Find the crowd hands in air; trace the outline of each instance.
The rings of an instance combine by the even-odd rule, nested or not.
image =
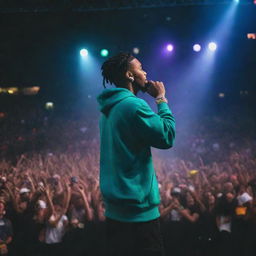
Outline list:
[[[96,175],[95,167],[86,164],[97,160],[88,155],[85,159],[78,159],[77,155],[72,157],[65,155],[41,157],[41,154],[28,157],[23,154],[14,166],[4,161],[0,164],[1,175],[0,182],[0,203],[2,207],[2,219],[6,222],[4,230],[6,234],[2,235],[0,225],[0,233],[3,238],[1,242],[5,245],[5,249],[10,249],[10,255],[16,255],[17,251],[21,255],[40,255],[50,255],[55,253],[57,249],[46,245],[60,244],[66,239],[66,244],[75,239],[78,243],[76,235],[83,231],[89,222],[99,223],[104,221],[104,210],[99,187],[98,175]],[[66,233],[70,233],[71,237]],[[79,252],[79,248],[75,248]]]
[[[46,115],[39,112],[34,118],[29,116],[22,118],[16,115],[1,119],[0,170],[0,255],[42,256],[47,255],[104,255],[104,207],[99,188],[99,143],[96,119],[82,120],[57,118],[51,114]],[[167,255],[184,256],[243,255],[247,256],[256,255],[256,175],[255,142],[252,136],[253,125],[246,126],[249,130],[243,132],[238,122],[231,130],[224,130],[223,125],[229,126],[235,120],[221,117],[214,123],[200,122],[201,129],[195,129],[195,133],[186,132],[177,127],[177,135],[176,144],[171,153],[171,157],[154,152],[154,161],[161,197],[160,209],[163,234]]]
[[[85,236],[87,232],[92,240],[92,226],[97,226],[100,233],[104,228],[104,206],[99,189],[98,170],[98,155],[93,154],[83,155],[76,153],[72,155],[63,154],[43,156],[39,154],[28,156],[22,155],[15,165],[2,160],[0,166],[1,174],[0,215],[2,212],[2,219],[7,220],[9,229],[5,229],[6,233],[1,242],[10,253],[24,252],[24,255],[48,255],[56,250],[53,245],[61,245],[67,254],[66,244],[70,243],[74,246],[81,241],[77,236]],[[236,248],[236,253],[244,253],[243,249],[248,251],[246,255],[255,248],[253,237],[256,226],[256,176],[255,172],[256,160],[238,153],[233,153],[228,161],[220,163],[205,164],[200,157],[198,166],[194,166],[192,162],[180,160],[164,161],[157,159],[155,163],[158,178],[161,197],[160,213],[163,222],[162,226],[167,250],[175,251],[176,255],[214,255],[215,251],[226,253]],[[74,253],[81,246],[72,249]],[[232,245],[232,241],[238,241],[238,243]],[[183,242],[187,246],[182,246]]]

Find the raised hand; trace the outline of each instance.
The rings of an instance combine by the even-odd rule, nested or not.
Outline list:
[[[161,97],[165,97],[165,87],[163,83],[164,82],[155,81],[149,80],[151,81],[148,81],[149,86],[147,90],[147,93],[153,97],[156,98]]]

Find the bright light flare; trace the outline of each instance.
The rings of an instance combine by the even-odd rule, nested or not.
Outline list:
[[[83,57],[87,57],[88,55],[88,50],[86,49],[81,49],[80,51],[80,55]]]
[[[109,51],[106,49],[102,49],[100,53],[102,57],[107,57],[109,55]]]
[[[247,36],[248,39],[252,39],[255,40],[256,38],[256,33],[248,33]],[[255,0],[255,4],[256,2],[256,0]]]
[[[167,51],[172,52],[174,48],[172,44],[168,44],[166,47]]]
[[[54,103],[52,102],[46,102],[45,107],[47,110],[50,110],[54,108]]]
[[[193,49],[195,52],[199,52],[201,50],[201,46],[199,44],[195,44],[193,47]]]
[[[139,55],[140,49],[138,47],[134,47],[133,49],[133,53],[137,55],[138,53]]]
[[[212,51],[216,51],[217,48],[217,44],[214,42],[210,42],[208,45],[209,50]]]

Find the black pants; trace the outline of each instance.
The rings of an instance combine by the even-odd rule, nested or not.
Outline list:
[[[143,222],[129,223],[112,220],[107,218],[106,221],[106,246],[107,256],[138,256],[164,256],[163,242],[162,239],[160,229],[159,219],[151,220],[153,221]]]

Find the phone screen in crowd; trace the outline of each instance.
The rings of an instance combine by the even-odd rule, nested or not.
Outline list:
[[[247,207],[239,206],[237,207],[236,208],[236,215],[246,215],[247,209]]]

